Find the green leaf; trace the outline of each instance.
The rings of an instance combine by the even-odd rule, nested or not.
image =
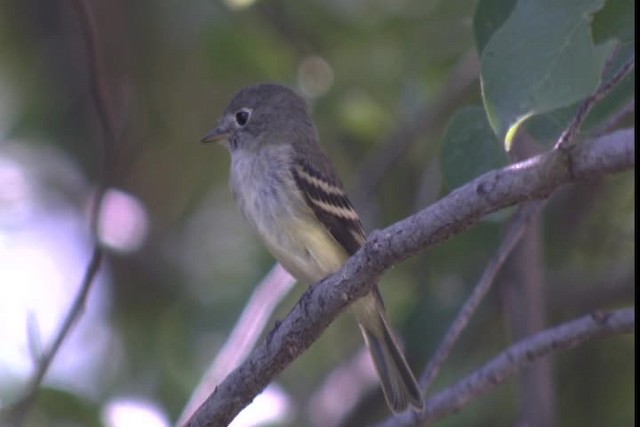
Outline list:
[[[520,0],[503,26],[496,30],[482,52],[481,63],[481,75],[484,104],[492,127],[500,139],[505,141],[505,147],[509,151],[511,140],[507,135],[512,137],[526,118],[576,103],[593,93],[599,85],[602,68],[612,48],[612,43],[596,46],[592,42],[589,25],[589,16],[602,6],[602,0],[546,0],[534,1]]]
[[[526,124],[526,129],[529,134],[538,141],[547,143],[551,145],[556,141],[569,124],[575,115],[581,102],[577,102],[570,106],[561,108],[547,113],[538,115],[530,119]]]
[[[478,106],[462,108],[454,116],[448,126],[443,139],[442,156],[442,165],[444,178],[450,188],[455,188],[490,170],[504,166],[506,162],[506,156],[490,126],[483,108]]]
[[[597,130],[603,126],[610,118],[619,113],[621,108],[629,103],[634,96],[634,74],[632,71],[620,84],[615,87],[609,95],[595,105],[584,121],[581,131],[586,132]],[[579,102],[568,107],[564,107],[554,111],[533,117],[526,125],[527,132],[538,141],[553,144],[559,137],[574,117],[581,102]]]
[[[635,74],[633,70],[623,80],[616,85],[606,97],[594,105],[591,111],[587,116],[580,131],[585,133],[596,131],[607,125],[608,120],[620,113],[621,109],[632,101],[635,95]],[[533,117],[526,125],[527,132],[540,142],[554,143],[569,124],[574,117],[582,101],[568,107],[564,107],[550,112]],[[622,45],[616,53],[616,57],[608,66],[604,76],[604,81],[610,80],[613,76],[624,64],[633,59],[634,47],[631,43]]]
[[[474,36],[477,50],[481,55],[486,45],[497,29],[502,26],[512,12],[516,4],[516,0],[480,0],[474,12],[473,24]]]

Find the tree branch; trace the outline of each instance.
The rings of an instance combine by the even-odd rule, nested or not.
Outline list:
[[[192,427],[213,426],[225,426],[280,372],[314,342],[331,321],[354,300],[365,295],[385,270],[420,251],[446,240],[453,235],[469,228],[487,214],[526,201],[546,198],[563,184],[631,169],[635,164],[634,129],[620,131],[599,139],[568,147],[563,151],[551,151],[501,169],[489,172],[454,191],[433,205],[383,230],[373,232],[365,244],[345,265],[341,270],[309,288],[289,314],[251,354],[247,359],[216,388],[187,424]]]
[[[268,321],[279,302],[285,297],[295,284],[295,279],[277,262],[271,270],[254,289],[251,296],[229,336],[215,358],[210,364],[206,372],[192,393],[190,398],[178,420],[177,425],[183,425],[206,399],[212,389],[223,380],[226,375],[243,361],[252,349],[262,333],[266,329]]]
[[[405,413],[376,425],[376,427],[392,427],[425,426],[458,411],[474,398],[494,388],[534,361],[557,351],[570,349],[594,339],[622,333],[632,333],[635,328],[635,314],[633,308],[626,308],[609,313],[597,312],[590,314],[536,334],[513,345],[476,371],[452,386],[434,396],[427,401],[423,413]]]
[[[635,68],[635,55],[633,55],[607,82],[599,86],[598,90],[594,94],[590,96],[581,104],[572,121],[567,128],[562,134],[556,144],[556,149],[563,149],[572,142],[578,130],[593,107],[600,101],[606,97],[611,91],[615,87]],[[611,64],[617,50],[610,57],[608,62],[603,69],[607,70]]]
[[[471,317],[486,294],[490,289],[498,272],[521,238],[529,223],[538,213],[542,205],[538,200],[521,205],[515,214],[504,238],[494,257],[488,264],[473,291],[469,296],[445,335],[445,337],[431,359],[420,379],[420,386],[424,393],[430,388],[442,365],[449,355],[455,343],[462,332],[466,327]]]

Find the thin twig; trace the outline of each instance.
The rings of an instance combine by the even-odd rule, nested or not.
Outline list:
[[[632,99],[616,112],[602,125],[592,133],[592,137],[598,137],[610,133],[618,127],[625,118],[632,115],[635,109],[635,99]]]
[[[424,372],[420,378],[420,385],[424,394],[428,390],[443,364],[448,357],[455,343],[462,332],[466,327],[471,317],[475,312],[480,303],[491,287],[497,274],[523,234],[531,220],[536,216],[544,203],[540,201],[533,201],[520,206],[516,212],[496,254],[486,267],[480,279],[458,313],[456,318],[449,328],[437,350],[430,360]]]
[[[610,93],[635,66],[635,55],[633,55],[608,81],[600,85],[594,94],[590,96],[582,103],[570,124],[561,135],[556,143],[555,148],[561,150],[567,147],[573,141],[578,130],[586,118],[587,115],[595,105]],[[611,65],[611,59],[606,64]]]
[[[102,253],[99,247],[95,246],[88,265],[86,269],[78,292],[49,350],[43,354],[39,361],[36,371],[27,388],[28,391],[27,396],[35,395],[47,371],[73,326],[84,309],[85,303],[93,281],[98,271],[102,261]]]
[[[90,230],[96,241],[88,264],[76,295],[64,319],[49,348],[39,359],[34,374],[28,382],[23,396],[7,410],[7,420],[16,425],[21,425],[25,422],[27,413],[34,402],[41,384],[52,363],[66,339],[84,311],[87,299],[104,257],[104,253],[97,239],[97,232],[99,217],[99,211],[103,196],[110,181],[110,172],[113,160],[113,148],[115,144],[115,126],[109,108],[108,98],[97,46],[97,34],[95,22],[87,4],[82,0],[74,0],[73,5],[76,11],[85,43],[85,51],[87,63],[92,101],[102,128],[102,161],[101,182],[96,191],[90,214]]]
[[[447,416],[457,412],[474,398],[491,390],[537,360],[550,354],[563,350],[571,349],[592,340],[617,334],[632,333],[635,329],[635,313],[632,307],[611,312],[595,312],[553,328],[540,332],[511,346],[480,368],[457,383],[427,400],[424,411],[419,414],[406,413],[379,423],[374,427],[396,427],[427,426]]]

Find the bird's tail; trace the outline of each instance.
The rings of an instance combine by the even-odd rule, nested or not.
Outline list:
[[[354,303],[353,308],[379,377],[386,400],[391,410],[395,413],[404,412],[410,405],[420,411],[423,407],[423,403],[421,393],[414,376],[394,338],[386,320],[382,301],[376,287],[370,294]]]

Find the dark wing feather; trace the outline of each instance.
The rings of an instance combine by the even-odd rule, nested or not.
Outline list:
[[[330,174],[324,174],[305,161],[299,159],[292,167],[292,172],[296,185],[303,195],[307,204],[312,210],[318,219],[327,229],[337,242],[341,244],[349,255],[353,255],[362,245],[365,240],[365,233],[359,218],[352,206],[339,180]]]

